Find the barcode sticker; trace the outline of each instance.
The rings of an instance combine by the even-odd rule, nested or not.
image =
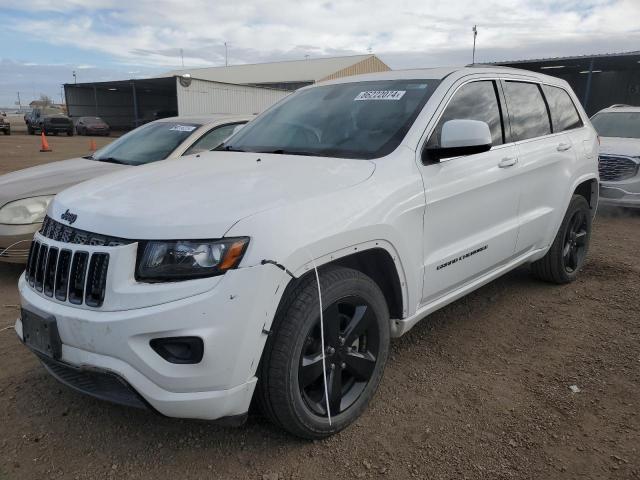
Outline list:
[[[389,90],[380,90],[378,91],[365,91],[361,92],[355,97],[354,101],[377,100],[390,100],[395,101],[399,100],[403,97],[407,90],[397,90],[393,91]]]
[[[190,132],[196,129],[196,127],[194,126],[176,125],[169,129],[171,131]]]

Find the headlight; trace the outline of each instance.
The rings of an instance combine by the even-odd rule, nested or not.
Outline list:
[[[238,237],[216,240],[149,241],[140,244],[136,272],[136,280],[149,282],[174,281],[215,276],[223,273],[238,266],[249,243],[249,237]]]
[[[54,196],[52,195],[27,198],[14,201],[7,204],[0,208],[0,224],[21,225],[41,223],[44,219],[49,204]]]

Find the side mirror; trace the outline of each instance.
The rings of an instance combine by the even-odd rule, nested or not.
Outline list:
[[[492,143],[492,137],[488,124],[482,121],[472,120],[455,119],[445,122],[442,128],[440,137],[440,146],[426,148],[423,153],[423,159],[429,161],[440,161],[447,158],[477,154],[490,150]]]

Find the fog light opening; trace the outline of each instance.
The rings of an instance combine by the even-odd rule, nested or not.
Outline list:
[[[159,355],[168,362],[176,364],[197,364],[202,360],[204,348],[202,339],[198,337],[167,337],[163,338],[157,338],[150,341],[151,348]]]

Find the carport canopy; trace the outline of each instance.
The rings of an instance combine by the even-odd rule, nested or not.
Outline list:
[[[619,104],[640,105],[640,51],[630,52],[536,59],[495,62],[494,65],[507,66],[534,71],[562,78],[571,85],[589,115],[613,104]]]
[[[149,121],[178,114],[176,84],[176,77],[161,77],[163,78],[137,79],[101,82],[92,82],[64,85],[66,101],[69,114],[74,119],[84,116],[97,116],[103,118],[113,130],[129,130]]]

